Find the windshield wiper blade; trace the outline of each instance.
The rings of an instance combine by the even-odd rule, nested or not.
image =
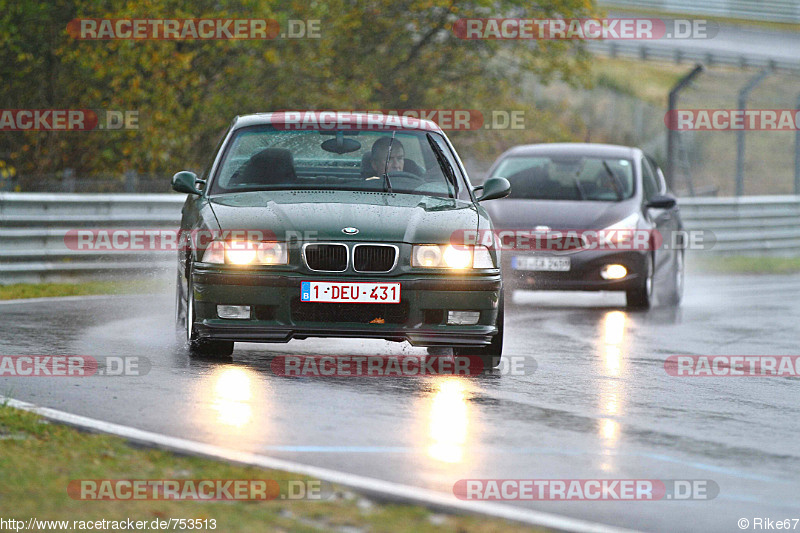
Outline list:
[[[623,199],[623,194],[621,185],[618,178],[605,160],[601,160],[602,163],[605,169],[608,174],[612,179],[612,184],[614,189],[617,196],[617,200],[620,201]]]
[[[573,180],[574,180],[574,184],[578,192],[580,200],[584,200],[586,197],[579,179],[578,177],[574,177]]]
[[[392,193],[392,188],[388,173],[388,166],[390,158],[392,146],[396,134],[396,130],[393,130],[386,157],[385,163],[385,167],[383,175],[384,181],[384,192]]]

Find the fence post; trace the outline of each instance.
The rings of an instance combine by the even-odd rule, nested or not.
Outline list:
[[[704,70],[704,66],[698,63],[692,70],[678,81],[669,92],[668,99],[668,112],[667,116],[670,118],[677,105],[677,98],[679,93],[699,74]],[[674,183],[673,177],[675,166],[676,137],[679,132],[672,128],[668,127],[667,136],[667,150],[666,179],[668,187],[672,190]]]
[[[75,173],[74,169],[70,168],[64,168],[62,176],[62,191],[69,193],[74,193],[76,186]]]
[[[745,145],[745,130],[740,128],[737,132],[737,146],[736,169],[736,190],[735,195],[738,197],[744,195],[744,167]],[[768,76],[771,71],[771,67],[767,67],[750,79],[746,85],[739,91],[737,110],[746,110],[747,100],[751,92]]]
[[[125,192],[130,193],[136,193],[138,186],[138,176],[136,170],[129,170],[125,172]]]

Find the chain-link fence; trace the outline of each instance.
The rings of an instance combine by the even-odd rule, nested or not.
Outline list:
[[[758,130],[715,129],[711,131],[681,131],[677,133],[672,177],[673,189],[682,196],[732,196],[737,194],[737,154],[741,147],[742,195],[772,195],[795,194],[800,175],[800,135],[795,124],[793,128]],[[637,71],[637,63],[631,62],[631,86],[600,77],[592,90],[580,90],[557,84],[548,87],[534,86],[528,96],[540,106],[550,106],[559,101],[567,103],[566,108],[571,117],[563,120],[581,123],[572,130],[577,135],[582,130],[582,141],[638,146],[653,155],[662,166],[667,169],[667,96],[677,77],[692,70],[692,65],[656,64],[664,69],[664,82],[655,95],[651,89],[644,97],[631,87],[639,76],[653,75],[653,69]],[[740,91],[756,78],[761,71],[752,68],[712,67],[701,73],[678,95],[676,110],[722,110],[732,112],[741,108]],[[746,97],[745,109],[784,111],[800,121],[800,78],[788,72],[767,71],[767,75]]]
[[[75,193],[162,193],[171,191],[170,178],[164,176],[142,175],[132,172],[117,176],[109,175],[83,176],[76,176],[74,171],[67,169],[59,173],[54,174],[18,175],[0,180],[0,191],[10,192]]]

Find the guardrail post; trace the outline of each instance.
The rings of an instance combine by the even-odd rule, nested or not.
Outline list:
[[[744,166],[745,144],[745,130],[740,128],[737,132],[737,146],[736,169],[736,197],[744,195]],[[747,99],[752,91],[768,76],[771,71],[771,67],[767,67],[752,78],[748,82],[739,92],[737,109],[742,110],[746,109]]]
[[[704,70],[704,66],[698,63],[692,70],[678,81],[669,92],[668,99],[668,116],[671,116],[677,105],[677,98],[679,93],[699,74]],[[673,177],[675,166],[675,161],[677,142],[677,136],[680,132],[668,127],[667,136],[667,150],[666,179],[668,187],[672,190],[674,183]]]
[[[136,170],[129,170],[125,172],[125,192],[130,193],[134,193],[137,191],[138,181],[138,176]]]
[[[72,193],[75,192],[76,182],[74,169],[70,168],[64,168],[62,176],[62,192]]]

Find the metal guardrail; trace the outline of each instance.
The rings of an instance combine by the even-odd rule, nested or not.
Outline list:
[[[795,0],[706,0],[699,2],[692,0],[598,0],[598,4],[605,7],[648,9],[676,13],[698,14],[740,19],[793,23],[800,23],[800,4]]]
[[[0,284],[99,278],[117,275],[139,274],[174,267],[175,252],[131,251],[90,251],[72,250],[66,245],[65,237],[70,229],[177,229],[180,222],[180,210],[186,196],[175,194],[68,194],[0,193]]]
[[[644,43],[615,41],[609,40],[601,41],[585,41],[586,48],[594,53],[603,54],[612,57],[625,57],[646,60],[659,60],[672,61],[678,64],[700,63],[707,67],[720,66],[728,66],[746,68],[769,68],[773,70],[796,74],[800,73],[800,59],[796,60],[784,59],[750,53],[742,54],[731,52],[709,51],[699,50],[689,47],[683,48],[652,42]]]
[[[712,231],[716,237],[716,244],[709,252],[730,255],[800,255],[800,196],[788,195],[786,196],[758,196],[726,198],[700,198],[682,199],[679,203],[684,223],[687,229]]]
[[[0,284],[94,278],[139,273],[174,268],[175,251],[83,251],[70,249],[64,241],[69,229],[144,229],[148,228],[177,229],[184,197],[176,194],[66,194],[0,193]],[[686,229],[713,230],[717,241],[710,253],[753,255],[778,254],[800,254],[800,196],[764,196],[733,198],[691,198],[679,200]]]

